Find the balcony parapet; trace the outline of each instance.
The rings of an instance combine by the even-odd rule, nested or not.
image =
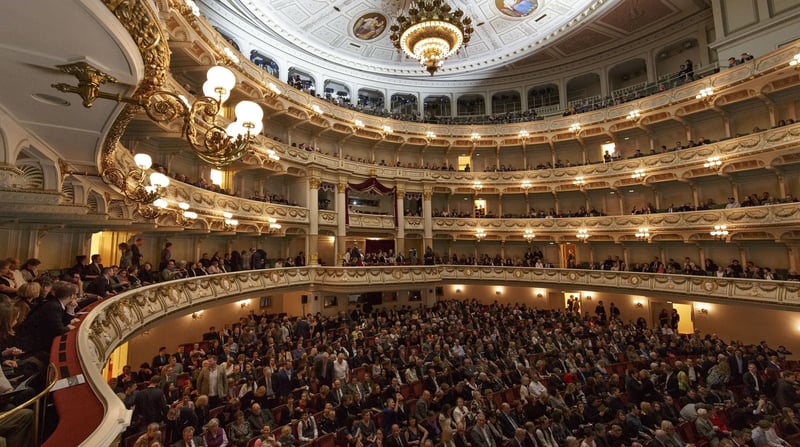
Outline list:
[[[706,302],[744,302],[783,306],[792,309],[800,309],[800,282],[791,282],[610,271],[443,265],[437,266],[362,267],[341,268],[331,267],[306,267],[239,272],[193,278],[157,284],[125,292],[99,303],[84,319],[78,328],[77,348],[83,373],[96,396],[106,409],[106,417],[101,425],[84,441],[83,445],[109,445],[130,421],[130,414],[102,377],[102,369],[113,350],[143,331],[172,317],[183,315],[216,304],[310,287],[355,287],[362,291],[366,288],[384,288],[388,285],[427,288],[441,284],[483,283],[517,285],[528,287],[557,285],[586,290],[605,289],[624,293],[662,295],[676,299],[699,300]]]
[[[703,166],[710,157],[719,157],[723,163],[715,172],[727,173],[731,172],[792,162],[800,136],[800,123],[792,125],[768,130],[757,133],[681,150],[610,162],[562,168],[532,170],[528,171],[481,172],[446,171],[373,165],[346,160],[315,152],[305,151],[271,140],[265,142],[264,147],[275,150],[284,160],[301,165],[322,167],[329,171],[359,176],[369,175],[381,179],[403,180],[412,183],[423,181],[434,182],[439,186],[452,189],[463,188],[469,189],[474,181],[490,183],[493,191],[521,193],[520,184],[523,180],[531,182],[533,187],[530,192],[548,192],[580,189],[574,183],[575,177],[583,177],[586,182],[582,189],[612,188],[642,182],[631,178],[631,174],[639,168],[646,172],[645,182],[658,182],[682,180],[709,175],[709,169]]]
[[[521,240],[524,230],[531,229],[539,236],[549,236],[557,239],[566,236],[571,239],[579,228],[589,229],[594,241],[597,235],[603,235],[617,242],[628,239],[635,240],[634,234],[640,227],[648,227],[656,240],[663,235],[681,235],[684,241],[712,239],[708,233],[714,225],[726,225],[729,232],[729,238],[734,238],[739,231],[756,231],[769,233],[774,240],[780,240],[783,235],[800,225],[800,203],[786,203],[780,204],[738,208],[651,214],[563,218],[467,218],[433,217],[433,232],[466,232],[473,233],[479,228],[489,232],[503,235],[513,235]],[[413,225],[408,222],[416,222],[422,219],[415,217],[406,217],[406,229],[415,228],[422,228],[421,224]]]
[[[321,122],[327,122],[328,127],[340,126],[355,133],[354,123],[356,119],[368,124],[370,132],[380,136],[384,125],[393,128],[393,138],[424,140],[427,131],[431,131],[444,139],[467,140],[473,132],[501,139],[518,140],[518,131],[524,128],[532,135],[537,134],[563,132],[576,122],[580,122],[583,128],[606,125],[610,122],[625,121],[628,114],[635,109],[643,114],[693,100],[701,88],[712,87],[717,93],[786,67],[798,50],[796,45],[787,45],[769,54],[684,85],[634,101],[604,109],[572,116],[520,123],[496,125],[440,125],[417,123],[378,117],[335,105],[306,93],[295,90],[254,64],[244,55],[238,55],[239,60],[232,66],[246,79],[247,89],[261,89],[261,97],[267,97],[272,107],[284,111],[299,107],[306,109],[303,114],[311,116],[311,107],[315,105],[326,113]],[[167,33],[174,42],[193,42],[187,49],[195,59],[206,59],[210,51],[215,60],[231,59],[225,53],[233,50],[206,19],[173,9],[165,12]],[[279,86],[283,94],[274,98],[269,88],[269,82]],[[774,90],[775,86],[770,85],[768,90]]]

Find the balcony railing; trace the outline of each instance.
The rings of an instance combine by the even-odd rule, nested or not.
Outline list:
[[[329,267],[308,267],[238,272],[160,283],[122,293],[97,305],[78,327],[77,348],[84,375],[106,410],[106,419],[82,445],[107,445],[129,424],[130,412],[126,411],[122,402],[106,384],[101,374],[102,367],[113,350],[137,334],[175,315],[185,314],[213,305],[306,287],[354,287],[361,291],[372,288],[379,290],[390,285],[428,288],[440,284],[461,284],[471,282],[529,286],[569,285],[573,288],[587,290],[604,289],[638,294],[667,295],[675,299],[698,299],[708,302],[751,302],[800,308],[800,282],[791,282],[610,271],[443,265],[439,266],[364,267],[339,268]]]

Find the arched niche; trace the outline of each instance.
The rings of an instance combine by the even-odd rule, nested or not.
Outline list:
[[[358,97],[358,102],[357,106],[362,109],[368,111],[381,111],[385,110],[385,96],[383,92],[377,90],[365,88],[360,88],[357,93]]]
[[[608,74],[609,87],[612,92],[623,89],[644,88],[647,82],[647,69],[645,60],[641,58],[636,58],[621,63],[614,66],[609,69]],[[624,94],[629,92],[619,92]]]
[[[494,93],[491,99],[491,114],[500,114],[517,113],[521,111],[521,96],[519,92],[511,90],[512,91],[505,91]]]
[[[486,102],[483,95],[475,94],[468,94],[459,97],[457,100],[457,115],[461,116],[482,115],[486,115]]]
[[[601,95],[601,80],[598,73],[587,73],[573,78],[568,81],[566,85],[566,96],[567,102],[574,101]]]
[[[57,191],[60,186],[60,175],[56,163],[44,155],[43,153],[33,146],[24,146],[18,153],[15,165],[22,173],[19,180],[19,186],[23,189],[31,189],[51,191]]]
[[[287,83],[296,89],[305,91],[314,96],[316,92],[316,86],[315,81],[312,75],[305,71],[296,67],[290,67],[288,73],[288,78]]]
[[[396,93],[391,96],[390,103],[390,113],[397,113],[407,115],[412,115],[416,114],[418,110],[417,97],[416,95],[403,93]]]
[[[231,34],[225,31],[224,31],[218,27],[214,26],[214,28],[232,47],[237,51],[241,52],[240,47],[236,41],[232,36]]]
[[[552,83],[532,87],[527,91],[528,105],[529,109],[532,109],[557,105],[560,103],[560,93],[557,85]]]
[[[423,100],[423,104],[426,117],[437,117],[441,116],[448,117],[452,115],[452,104],[449,96],[445,95],[429,95]]]
[[[275,77],[279,77],[279,66],[277,62],[272,58],[266,55],[258,50],[252,50],[250,53],[250,59],[253,63],[266,71],[271,75]]]
[[[342,82],[328,79],[324,81],[324,95],[326,99],[336,101],[337,104],[351,104],[351,95],[350,88]]]
[[[655,54],[655,69],[658,82],[666,88],[670,88],[687,80],[679,78],[678,74],[681,70],[681,66],[686,64],[687,59],[692,61],[693,68],[697,70],[700,57],[700,50],[697,39],[691,38],[675,42],[660,48]]]

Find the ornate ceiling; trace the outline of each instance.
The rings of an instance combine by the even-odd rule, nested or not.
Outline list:
[[[459,8],[472,17],[475,32],[469,45],[458,55],[451,57],[437,77],[491,69],[512,68],[567,58],[618,42],[625,41],[675,23],[710,7],[707,0],[448,0],[454,8]],[[408,76],[428,76],[416,61],[403,59],[393,47],[389,37],[389,28],[406,0],[226,0],[231,9],[270,34],[310,54],[332,63],[369,72]]]

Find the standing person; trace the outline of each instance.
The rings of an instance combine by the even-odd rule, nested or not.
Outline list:
[[[131,265],[137,267],[141,266],[142,255],[140,249],[143,244],[143,238],[137,238],[130,244],[131,258]]]
[[[606,311],[602,299],[600,302],[599,300],[595,310],[595,313],[601,323],[604,323],[606,320]]]
[[[160,258],[159,271],[163,271],[166,267],[168,263],[172,258],[171,250],[172,244],[171,242],[167,241],[164,247],[161,252]]]
[[[120,253],[119,267],[121,270],[125,270],[132,265],[132,257],[133,253],[130,248],[128,244],[123,242],[118,245],[121,255]]]
[[[153,375],[150,380],[147,388],[135,394],[134,403],[135,408],[134,413],[134,419],[139,418],[140,426],[155,423],[160,423],[164,421],[166,415],[165,413],[167,404],[165,396],[159,385],[161,380],[160,375]]]
[[[202,368],[197,379],[197,388],[199,394],[208,396],[210,408],[215,408],[221,404],[223,396],[227,395],[227,381],[224,368],[217,366],[217,359],[215,355],[208,356],[208,366]]]

